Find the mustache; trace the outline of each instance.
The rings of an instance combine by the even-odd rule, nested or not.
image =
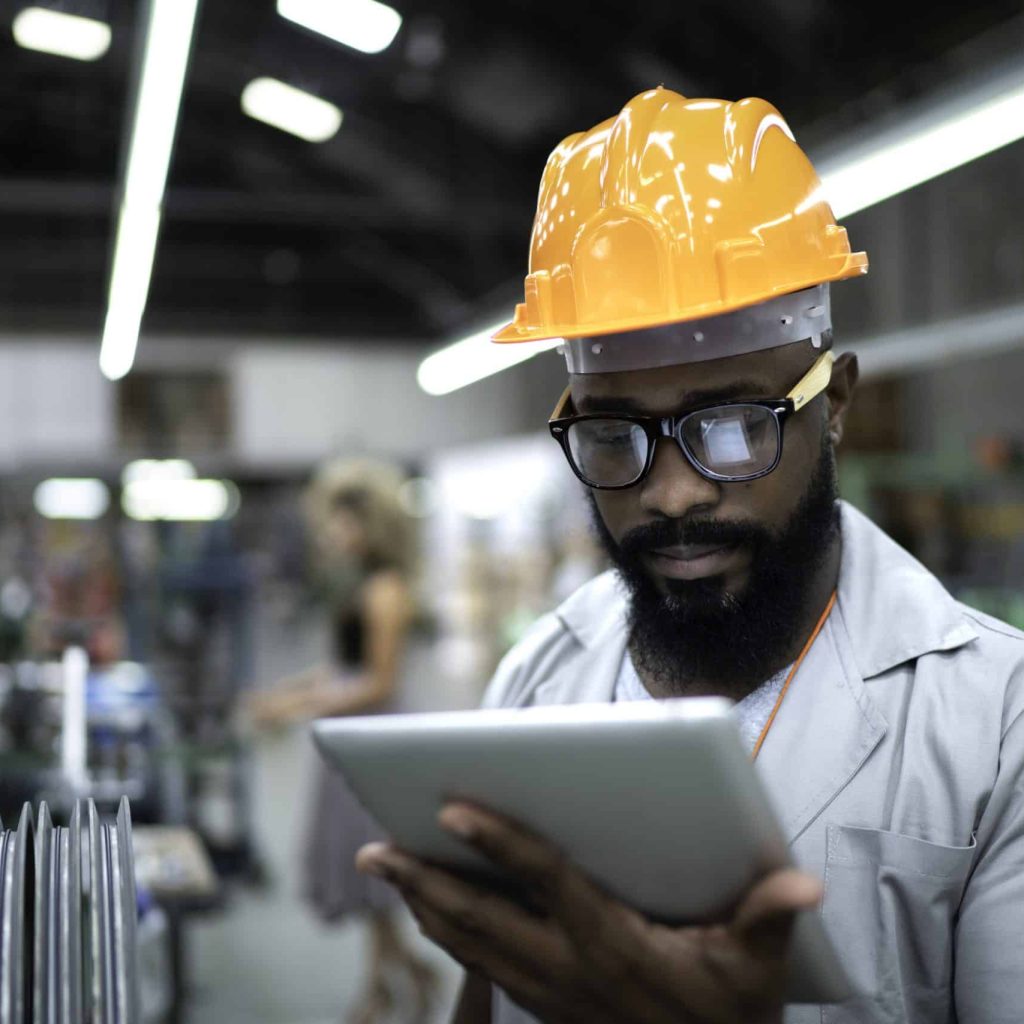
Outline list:
[[[732,521],[690,521],[669,519],[635,527],[626,532],[620,540],[618,545],[622,555],[631,561],[656,549],[678,545],[708,545],[760,547],[771,541],[771,534],[766,528],[751,524]]]

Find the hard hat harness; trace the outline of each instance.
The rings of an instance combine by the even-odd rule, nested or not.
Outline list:
[[[817,348],[821,348],[823,335],[831,329],[830,292],[827,282],[728,313],[627,332],[565,340],[564,350],[568,371],[573,374],[591,374],[646,369],[725,358],[808,340]]]

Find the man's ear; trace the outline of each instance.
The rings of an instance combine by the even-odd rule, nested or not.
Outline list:
[[[846,417],[859,375],[857,356],[852,353],[844,353],[835,360],[830,383],[826,392],[828,403],[828,429],[831,442],[834,448],[842,441]]]

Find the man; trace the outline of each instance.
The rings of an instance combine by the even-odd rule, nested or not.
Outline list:
[[[633,99],[617,118],[562,142],[544,170],[524,303],[496,340],[510,342],[564,336],[570,381],[550,428],[591,497],[598,531],[617,569],[585,585],[508,655],[486,696],[489,705],[521,705],[717,693],[735,698],[741,728],[776,803],[800,871],[778,872],[752,888],[733,919],[716,927],[675,929],[653,924],[603,894],[543,840],[484,810],[455,804],[441,811],[441,824],[523,879],[537,904],[529,910],[385,846],[363,849],[360,865],[398,884],[425,931],[470,970],[456,1019],[471,1024],[540,1020],[603,1022],[774,1021],[1010,1023],[1024,1013],[1024,635],[957,603],[925,569],[854,509],[836,502],[835,454],[857,377],[856,359],[832,354],[828,283],[866,272],[866,256],[852,253],[820,192],[818,179],[778,112],[762,101],[692,101],[660,88]],[[782,960],[794,911],[819,904],[847,970],[863,995],[841,1006],[783,1006]]]

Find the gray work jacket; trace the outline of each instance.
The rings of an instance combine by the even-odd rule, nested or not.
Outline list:
[[[786,1023],[1021,1024],[1024,1010],[1024,633],[958,603],[928,571],[854,508],[842,504],[842,556],[837,604],[788,693],[756,763],[778,808],[796,862],[826,881],[822,912],[852,979],[867,996],[840,1006],[787,1007]],[[517,706],[611,700],[627,639],[625,595],[615,574],[607,573],[584,585],[557,610],[541,619],[502,661],[485,697],[485,706]],[[533,1019],[496,992],[494,1024],[519,1024]]]

